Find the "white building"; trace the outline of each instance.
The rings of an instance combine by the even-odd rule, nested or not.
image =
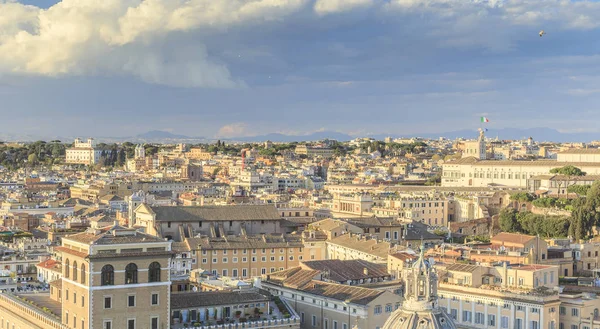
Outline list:
[[[66,150],[66,163],[71,164],[75,164],[92,165],[97,164],[101,156],[102,150],[96,149],[96,143],[94,139],[90,138],[85,142],[78,138],[74,140],[74,146]]]

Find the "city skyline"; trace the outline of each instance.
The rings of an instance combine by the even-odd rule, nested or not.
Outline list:
[[[334,131],[352,135],[386,134],[413,135],[477,129],[480,115],[490,118],[493,129],[547,127],[564,132],[598,132],[593,122],[599,117],[596,105],[598,98],[598,50],[594,40],[600,20],[600,3],[593,1],[551,1],[513,2],[509,1],[407,0],[387,1],[355,0],[349,1],[305,0],[237,2],[175,1],[110,1],[84,6],[78,1],[0,1],[0,93],[5,134],[56,136],[133,136],[152,130],[212,138],[232,138],[273,133],[301,135],[319,131]],[[541,28],[548,33],[541,38],[537,35]]]

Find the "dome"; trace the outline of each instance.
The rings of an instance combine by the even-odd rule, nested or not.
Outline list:
[[[457,328],[454,322],[446,313],[443,309],[439,309],[419,312],[411,312],[400,308],[392,313],[384,325],[382,329],[455,329]]]
[[[402,278],[404,285],[404,300],[401,307],[392,313],[383,327],[383,329],[456,329],[456,325],[453,319],[449,317],[444,308],[439,307],[438,303],[437,292],[438,278],[432,263],[426,260],[424,253],[424,246],[421,246],[420,256],[412,265],[404,268]]]

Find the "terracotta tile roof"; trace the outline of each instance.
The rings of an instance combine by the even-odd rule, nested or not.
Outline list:
[[[48,259],[50,260],[47,260],[37,264],[36,266],[39,267],[47,269],[52,270],[60,269],[62,264],[57,261],[52,259]]]
[[[391,254],[390,257],[393,257],[402,261],[408,261],[413,260],[419,258],[415,255],[414,255],[404,252],[399,252],[397,253]]]
[[[54,250],[57,251],[69,254],[83,258],[87,257],[89,253],[77,251],[66,247],[55,247]]]
[[[533,236],[514,233],[502,232],[491,238],[491,243],[494,245],[502,245],[508,243],[510,244],[523,245],[536,238]]]

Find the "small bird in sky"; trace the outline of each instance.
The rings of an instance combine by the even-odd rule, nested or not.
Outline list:
[[[540,30],[539,35],[541,37],[545,34],[547,33],[543,30]]]

